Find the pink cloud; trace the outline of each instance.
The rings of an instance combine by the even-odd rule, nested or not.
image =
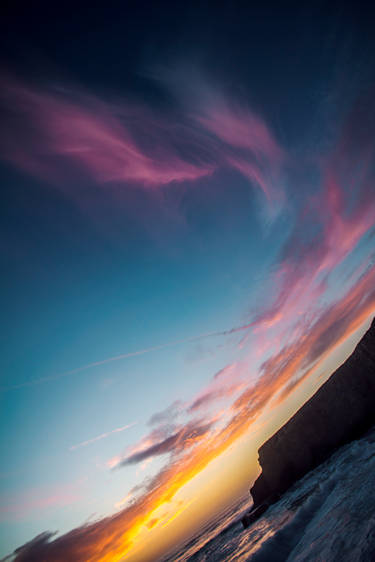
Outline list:
[[[104,101],[92,95],[70,89],[44,88],[29,85],[5,76],[2,81],[0,103],[7,115],[0,138],[0,156],[30,174],[66,188],[77,183],[77,179],[89,180],[101,185],[116,184],[153,188],[181,182],[192,182],[211,175],[217,170],[228,167],[233,168],[263,190],[268,200],[280,198],[281,189],[275,190],[275,179],[279,173],[284,154],[264,121],[249,110],[211,93],[207,104],[179,117],[157,114],[149,109],[124,101],[116,104]]]
[[[151,425],[158,424],[155,428],[134,445],[128,448],[124,455],[117,455],[107,461],[107,467],[112,468],[142,462],[153,457],[168,453],[175,455],[179,454],[194,446],[201,440],[214,432],[216,424],[225,418],[227,414],[227,409],[218,410],[217,403],[224,399],[231,399],[249,384],[249,367],[244,363],[234,363],[228,365],[216,373],[205,387],[189,401],[184,402],[179,400],[171,404],[165,411],[155,414],[150,421]],[[197,419],[192,418],[198,412],[201,417]],[[212,414],[212,407],[214,407],[214,414]]]
[[[223,143],[223,158],[229,166],[235,168],[243,175],[259,186],[269,200],[282,195],[280,185],[277,190],[274,181],[279,177],[281,164],[285,158],[284,152],[278,144],[263,120],[248,109],[237,106],[218,94],[206,90],[206,99],[202,106],[198,108],[197,121],[208,131]]]
[[[332,158],[328,158],[323,168],[322,174],[323,178],[320,194],[315,197],[316,202],[298,216],[294,229],[284,245],[280,262],[274,274],[273,286],[276,290],[276,298],[258,314],[254,322],[257,332],[266,331],[276,326],[287,326],[316,308],[320,299],[327,291],[330,276],[350,255],[364,238],[375,226],[375,204],[374,191],[375,177],[366,159],[357,178],[355,189],[356,199],[350,206],[348,202],[349,196],[347,183],[338,181],[341,175],[341,161],[346,165],[348,160],[352,160],[351,155],[338,148]],[[309,227],[316,232],[309,237]]]
[[[132,133],[130,123],[139,120],[143,128],[148,125],[141,122],[143,117],[137,108],[127,107],[120,112],[117,108],[94,97],[86,94],[61,91],[50,91],[39,89],[9,79],[2,82],[3,89],[1,100],[11,116],[7,127],[3,130],[1,146],[2,157],[30,173],[56,183],[63,181],[66,177],[65,170],[66,162],[99,183],[118,182],[140,183],[146,186],[164,185],[172,182],[191,181],[212,173],[213,169],[209,164],[195,164],[180,157],[171,146],[162,147],[155,145],[147,149],[142,149]],[[150,122],[149,126],[158,129],[161,134],[168,124]],[[125,113],[125,117],[121,118],[121,113]]]
[[[8,497],[2,498],[0,509],[0,517],[5,520],[14,519],[21,519],[26,518],[37,511],[45,510],[51,508],[59,508],[73,504],[82,499],[82,480],[78,483],[61,485],[54,487],[47,487],[31,489],[24,492],[13,497]]]
[[[234,394],[238,392],[248,384],[249,380],[249,369],[248,365],[244,363],[235,362],[228,365],[216,373],[209,383],[186,405],[186,411],[190,414],[203,409],[209,409],[213,406],[217,407],[217,402],[223,399],[231,398]]]
[[[248,364],[236,362],[228,365],[216,373],[205,387],[189,401],[176,400],[166,410],[157,413],[150,419],[149,424],[157,426],[135,444],[128,448],[124,454],[113,457],[107,463],[108,468],[113,468],[130,464],[140,463],[153,457],[168,453],[179,455],[194,446],[207,436],[215,434],[218,424],[224,421],[228,412],[227,408],[218,409],[218,402],[225,400],[230,400],[248,385],[251,379]],[[193,418],[199,412],[199,419]]]

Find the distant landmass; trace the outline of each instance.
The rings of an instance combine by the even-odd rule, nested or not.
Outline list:
[[[301,477],[321,463],[339,447],[359,437],[375,423],[375,318],[369,329],[358,344],[352,354],[296,413],[290,420],[259,448],[259,461],[262,471],[250,491],[254,504],[252,512],[244,517],[243,522],[245,527],[265,511],[267,507]]]

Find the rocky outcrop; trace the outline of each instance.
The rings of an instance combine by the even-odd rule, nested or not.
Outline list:
[[[259,460],[262,472],[250,491],[254,501],[255,508],[265,502],[269,502],[288,488],[297,480],[328,457],[336,448],[358,437],[375,423],[375,318],[370,328],[361,340],[352,354],[343,365],[339,367],[311,398],[298,410],[296,414],[259,449]]]

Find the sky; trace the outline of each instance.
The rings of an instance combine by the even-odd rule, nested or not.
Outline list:
[[[139,2],[5,4],[1,21],[0,91],[1,247],[1,324],[0,493],[0,557],[28,560],[156,561],[175,549],[230,505],[244,498],[259,472],[257,450],[313,393],[353,350],[375,313],[375,66],[371,13],[353,3],[324,2],[251,5],[247,2],[179,3]]]

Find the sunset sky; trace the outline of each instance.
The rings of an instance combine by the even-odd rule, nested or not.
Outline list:
[[[0,113],[2,299],[0,445],[0,559],[20,547],[16,560],[72,560],[154,562],[186,540],[230,504],[245,497],[258,472],[257,449],[315,391],[352,350],[375,314],[375,48],[371,15],[347,2],[323,2],[251,6],[249,2],[174,3],[138,2],[90,4],[7,4],[1,24]]]

